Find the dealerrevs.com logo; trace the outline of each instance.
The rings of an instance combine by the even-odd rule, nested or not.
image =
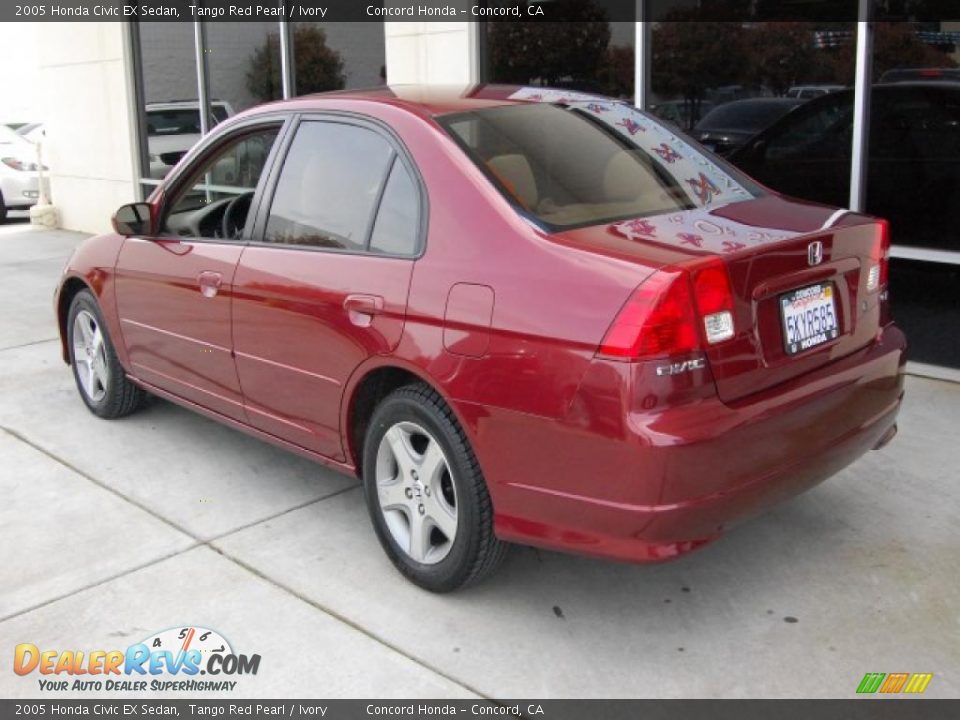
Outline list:
[[[22,643],[15,646],[13,669],[16,674],[26,677],[36,672],[40,691],[232,691],[239,681],[231,678],[242,675],[257,675],[261,658],[259,654],[248,655],[235,653],[228,641],[214,630],[196,626],[168,628],[122,650],[71,650],[41,649],[30,643]]]

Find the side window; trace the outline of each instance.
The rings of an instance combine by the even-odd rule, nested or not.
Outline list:
[[[393,167],[396,154],[388,141],[375,131],[355,125],[330,121],[309,121],[300,123],[283,165],[271,205],[264,240],[271,242],[358,251],[366,250],[373,228],[374,212]],[[389,244],[402,241],[390,236],[390,229],[383,227],[378,242]],[[392,196],[402,192],[402,188],[393,190]]]
[[[279,125],[245,134],[233,140],[207,160],[172,199],[161,229],[161,233],[189,237],[200,237],[222,239],[235,239],[241,236],[253,196],[271,149],[279,132]]]
[[[416,186],[412,177],[399,158],[395,157],[380,204],[370,241],[370,249],[388,254],[411,255],[416,254],[419,229],[419,200]]]
[[[799,158],[809,159],[819,159],[849,156],[850,134],[852,127],[852,104],[849,95],[823,103],[816,111],[805,113],[787,120],[780,132],[769,139],[766,152],[766,160],[777,161]]]

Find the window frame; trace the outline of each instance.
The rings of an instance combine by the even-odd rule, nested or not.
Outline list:
[[[429,197],[425,183],[418,167],[408,149],[392,128],[385,123],[370,116],[347,111],[326,110],[302,112],[294,114],[281,142],[277,146],[277,157],[273,159],[263,192],[257,204],[253,229],[247,242],[249,246],[361,256],[414,260],[420,259],[426,252],[429,225]],[[376,200],[369,219],[364,248],[359,250],[300,244],[266,241],[266,228],[273,202],[285,162],[301,124],[309,122],[338,123],[362,128],[374,132],[389,144],[394,153],[394,157],[380,181]],[[413,253],[389,253],[370,249],[370,242],[381,207],[385,190],[394,164],[399,161],[410,176],[417,192],[418,209],[416,247]]]
[[[219,131],[209,133],[187,153],[179,165],[164,179],[149,200],[158,202],[157,224],[154,237],[178,239],[184,242],[197,242],[245,245],[249,243],[255,229],[256,212],[262,200],[267,181],[281,147],[290,133],[291,117],[290,113],[270,113],[235,122]],[[207,162],[226,147],[246,136],[270,128],[277,128],[277,136],[265,161],[264,168],[256,186],[242,236],[236,239],[195,236],[166,235],[161,232],[168,215],[180,193],[194,182]]]

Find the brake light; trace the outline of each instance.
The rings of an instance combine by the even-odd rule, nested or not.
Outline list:
[[[644,359],[689,353],[698,350],[700,346],[688,273],[682,270],[662,270],[655,273],[637,288],[620,311],[604,337],[598,352],[602,355],[620,359]]]
[[[702,337],[710,345],[725,341],[735,335],[733,318],[734,300],[726,267],[720,258],[709,258],[684,268],[669,268],[656,272],[635,290],[608,330],[598,351],[600,355],[621,359],[646,359],[687,354],[703,349]],[[698,329],[698,318],[702,324],[703,332]]]
[[[708,344],[715,344],[731,338],[734,334],[733,309],[734,309],[733,296],[727,271],[723,261],[718,258],[710,258],[693,272],[694,295],[699,313],[703,320],[704,333]]]
[[[871,252],[871,256],[867,280],[867,291],[872,292],[886,286],[888,281],[891,239],[889,229],[889,224],[886,220],[882,220],[877,223],[877,232]]]

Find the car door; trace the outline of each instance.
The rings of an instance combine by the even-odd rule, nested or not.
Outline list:
[[[852,93],[836,93],[810,101],[803,107],[789,114],[730,155],[728,159],[748,174],[769,187],[787,195],[844,207],[849,204],[849,188],[852,121]]]
[[[158,228],[154,237],[132,237],[125,240],[116,265],[117,310],[133,373],[143,381],[203,407],[235,419],[245,420],[241,391],[232,354],[231,319],[234,274],[247,236],[248,212],[283,122],[277,121],[245,127],[217,142],[175,180],[160,205]],[[224,228],[225,217],[230,227]]]
[[[271,188],[258,213],[255,240],[243,251],[234,280],[234,341],[237,369],[249,421],[256,427],[301,446],[340,460],[344,456],[340,436],[340,411],[343,389],[352,372],[367,358],[394,350],[403,332],[408,290],[415,258],[422,248],[424,215],[422,184],[410,159],[392,134],[373,122],[337,116],[301,119],[271,180]]]

